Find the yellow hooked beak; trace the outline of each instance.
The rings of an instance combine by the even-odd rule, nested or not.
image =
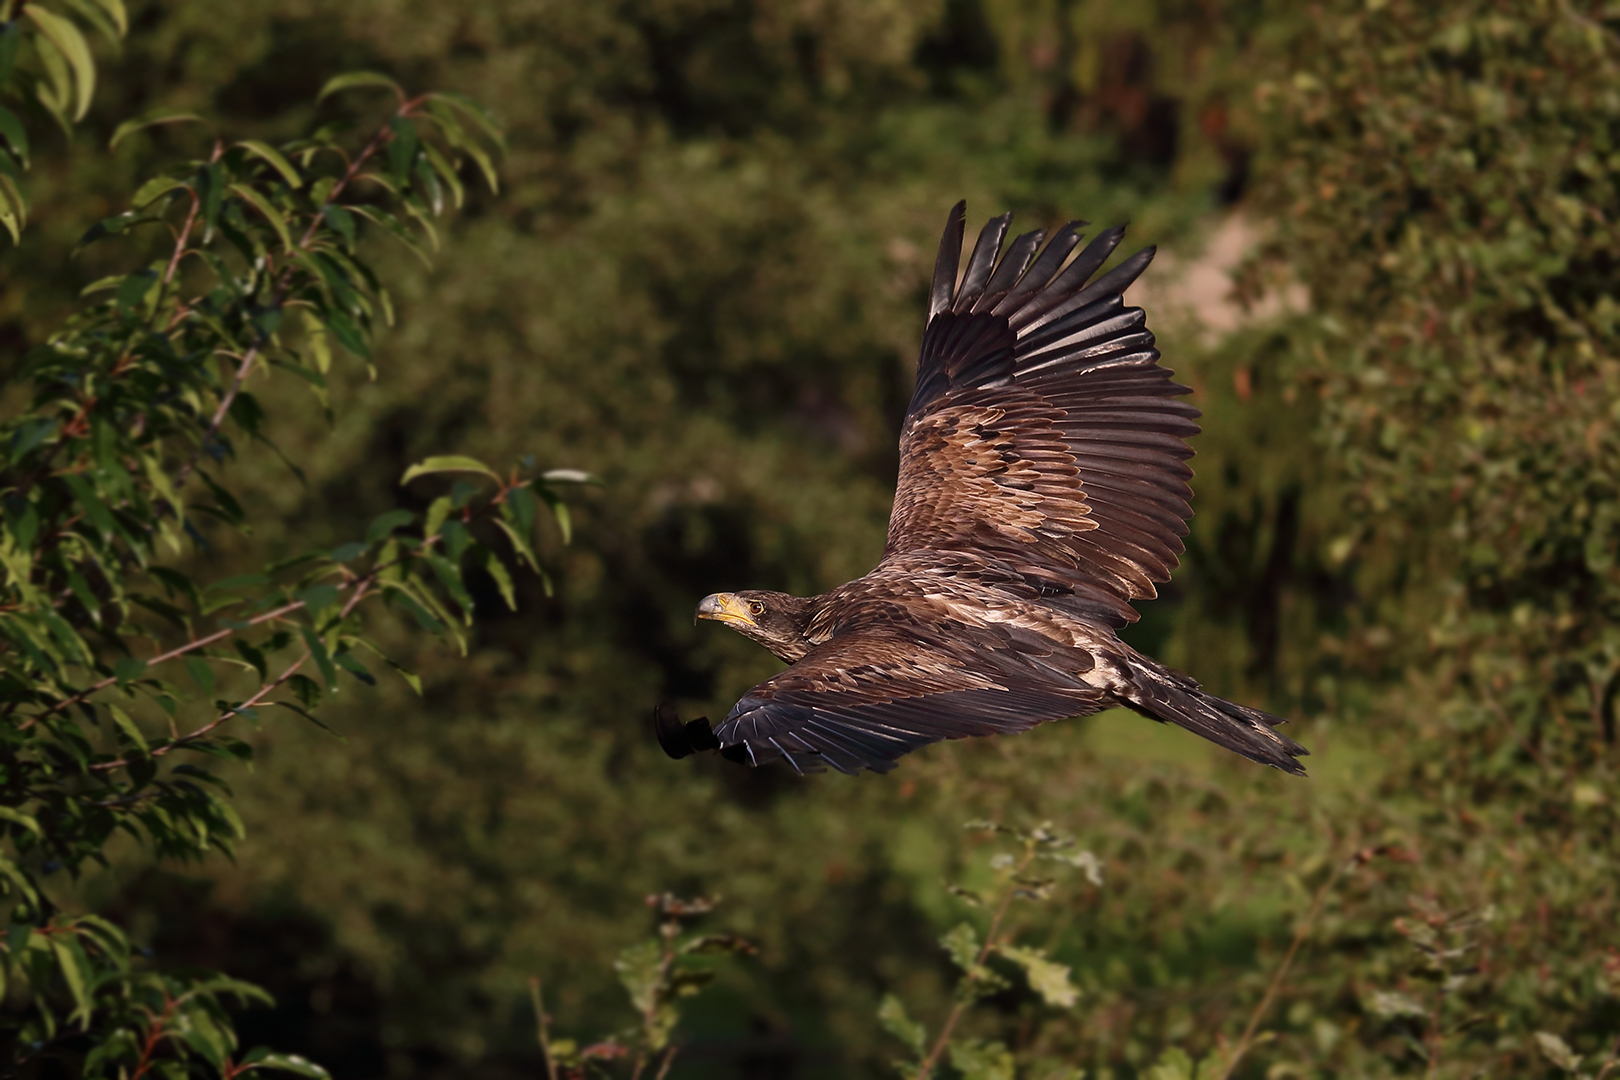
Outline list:
[[[729,593],[717,593],[705,597],[700,603],[696,611],[695,619],[705,619],[726,622],[735,622],[750,626],[756,625],[746,602]]]

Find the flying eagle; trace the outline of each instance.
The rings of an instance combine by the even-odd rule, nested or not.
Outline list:
[[[817,597],[748,590],[708,595],[696,610],[765,646],[790,667],[752,688],[711,732],[706,719],[682,725],[666,707],[654,714],[659,741],[673,757],[708,748],[755,766],[780,759],[796,770],[888,771],[902,755],[939,740],[1022,731],[1044,722],[1122,706],[1162,722],[1173,722],[1245,757],[1299,775],[1304,748],[1273,730],[1283,719],[1203,692],[1194,680],[1133,650],[1115,632],[1137,618],[1130,601],[1152,598],[1178,562],[1191,513],[1188,460],[1199,411],[1178,398],[1189,390],[1171,381],[1140,309],[1126,306],[1123,293],[1150,264],[1155,248],[1142,250],[1087,284],[1124,237],[1122,227],[1104,230],[1071,261],[1082,221],[1060,228],[1037,258],[1044,232],[1024,233],[1002,253],[1011,213],[986,225],[958,282],[965,202],[950,213],[934,270],[915,388],[901,431],[899,479],[882,560],[869,574]]]

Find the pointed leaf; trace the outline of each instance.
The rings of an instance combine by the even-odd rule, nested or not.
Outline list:
[[[34,4],[24,9],[24,13],[33,20],[40,30],[60,52],[72,70],[78,102],[72,115],[75,122],[82,120],[88,110],[94,93],[96,77],[95,68],[88,46],[78,28],[66,18]]]
[[[209,126],[207,121],[196,113],[182,112],[167,112],[129,120],[118,125],[109,141],[109,149],[114,148],[126,137],[138,131],[154,126],[194,122]]]
[[[405,93],[397,82],[385,75],[369,71],[357,71],[338,75],[328,80],[317,95],[317,102],[322,101],[332,94],[359,87],[380,87],[390,89],[401,102],[405,102]]]
[[[271,165],[293,189],[302,188],[304,178],[282,153],[266,143],[256,140],[244,140],[235,144]]]
[[[471,472],[487,476],[498,484],[502,482],[501,477],[486,465],[474,458],[456,455],[430,457],[421,462],[409,467],[399,483],[405,485],[419,476],[444,472]]]

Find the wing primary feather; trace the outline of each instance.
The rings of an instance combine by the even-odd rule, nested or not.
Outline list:
[[[974,314],[998,306],[1000,298],[1018,282],[1044,237],[1044,230],[1036,230],[1017,237],[1009,247],[986,286],[984,293],[973,307]]]
[[[1106,295],[1123,294],[1148,266],[1156,254],[1156,246],[1149,246],[1128,257],[1107,273],[1089,285],[1076,296],[1077,300],[1090,300]]]
[[[930,292],[929,320],[951,307],[955,286],[965,228],[966,201],[959,202],[951,209],[941,240],[936,260]]]
[[[1069,255],[1083,238],[1077,230],[1088,223],[1077,219],[1066,224],[1055,233],[1046,248],[993,310],[992,314],[1005,315],[1019,307],[1027,299],[1037,293],[1051,281]]]
[[[1056,276],[1045,288],[1024,307],[1012,313],[1010,320],[1014,329],[1022,333],[1028,328],[1038,324],[1035,320],[1052,308],[1064,303],[1107,259],[1123,239],[1124,226],[1114,226],[1100,232],[1063,271]]]
[[[994,268],[997,256],[1013,215],[1009,212],[989,221],[981,232],[971,255],[954,303],[952,310],[958,313],[969,312],[979,297]]]

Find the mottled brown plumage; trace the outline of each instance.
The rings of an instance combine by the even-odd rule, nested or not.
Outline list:
[[[1107,229],[1073,259],[1079,222],[1063,227],[1036,259],[1043,233],[1026,233],[1001,254],[1010,214],[985,227],[958,282],[964,205],[952,210],[936,263],[914,394],[902,430],[900,475],[883,559],[871,573],[819,597],[799,598],[759,590],[717,594],[702,601],[698,617],[721,621],[759,642],[792,666],[749,691],[713,731],[659,713],[660,739],[675,757],[705,747],[753,764],[782,759],[796,769],[889,770],[900,755],[941,739],[1017,731],[1118,705],[1182,726],[1251,759],[1299,774],[1303,748],[1272,730],[1280,718],[1205,694],[1194,681],[1130,649],[1114,632],[1137,617],[1129,602],[1152,597],[1177,563],[1191,513],[1187,438],[1197,433],[1197,409],[1177,399],[1187,392],[1160,363],[1141,309],[1124,306],[1123,293],[1152,260],[1149,247],[1087,285],[1121,240],[1123,229]]]

